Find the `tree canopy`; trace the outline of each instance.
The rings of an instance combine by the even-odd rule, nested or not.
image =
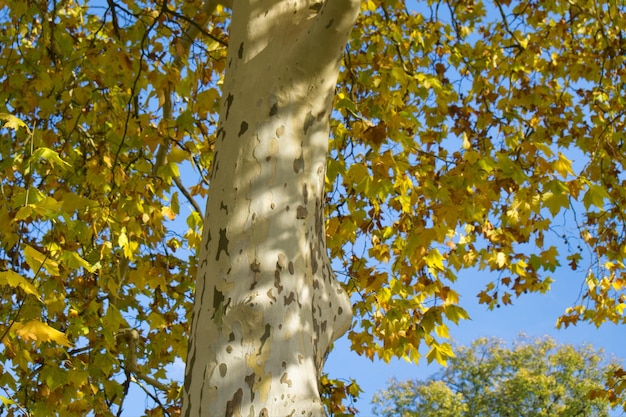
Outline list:
[[[595,392],[603,389],[605,379],[621,365],[615,361],[609,362],[603,353],[590,346],[559,345],[549,337],[533,340],[523,337],[510,346],[499,340],[482,338],[475,341],[468,347],[459,347],[455,349],[457,356],[449,360],[449,366],[426,380],[391,381],[388,388],[375,394],[373,402],[376,415],[387,417],[398,416],[407,417],[518,416],[532,417],[549,416],[610,416],[610,402],[605,398],[594,396]]]
[[[418,360],[425,345],[427,361],[445,362],[452,354],[448,325],[468,318],[453,284],[461,270],[495,271],[494,278],[477,296],[489,308],[509,304],[527,292],[547,292],[558,270],[580,271],[581,294],[556,322],[563,328],[581,321],[624,323],[625,289],[626,115],[626,9],[620,1],[569,0],[531,1],[432,1],[366,0],[345,51],[335,99],[327,176],[326,230],[330,256],[354,303],[355,323],[349,335],[353,350],[370,358]],[[0,4],[0,265],[0,341],[0,385],[7,415],[49,415],[51,409],[63,416],[114,415],[122,409],[130,384],[139,384],[154,401],[147,413],[173,415],[178,410],[180,382],[167,379],[166,365],[185,357],[196,264],[195,252],[202,228],[202,201],[208,189],[228,37],[229,8],[204,9],[202,0],[7,0]],[[618,373],[606,393],[614,399],[626,382]],[[312,12],[322,3],[311,0]]]

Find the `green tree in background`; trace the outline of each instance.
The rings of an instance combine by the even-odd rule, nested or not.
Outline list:
[[[458,347],[457,356],[449,360],[448,367],[426,380],[391,381],[389,388],[374,395],[375,414],[386,417],[482,417],[520,416],[527,417],[594,417],[609,416],[610,404],[605,398],[593,398],[595,392],[603,389],[605,380],[619,366],[615,361],[608,362],[601,351],[587,345],[580,347],[569,345],[558,345],[550,336],[538,339],[521,338],[510,347],[500,340],[483,338],[474,341],[470,347]]]

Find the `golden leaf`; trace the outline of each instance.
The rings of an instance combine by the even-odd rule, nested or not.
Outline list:
[[[47,324],[37,320],[32,320],[25,323],[14,323],[13,326],[17,336],[27,341],[32,340],[38,342],[53,342],[67,347],[71,347],[71,344],[63,332],[57,330]]]

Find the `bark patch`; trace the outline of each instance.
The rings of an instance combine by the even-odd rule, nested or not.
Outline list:
[[[219,232],[221,234],[220,235],[216,257],[216,261],[219,260],[220,255],[222,251],[226,252],[227,255],[230,256],[228,249],[228,244],[229,242],[225,232],[227,232],[225,228],[221,228]]]
[[[303,219],[307,217],[308,211],[306,207],[301,205],[299,207],[298,205],[296,216],[297,219]]]
[[[288,377],[288,373],[285,372],[281,377],[280,379],[280,383],[285,384],[289,387],[291,388],[292,384],[292,380]]]
[[[234,97],[233,95],[229,93],[226,99],[226,106],[227,104],[226,110],[225,119],[228,119],[230,108],[232,104]]]
[[[277,257],[277,263],[276,265],[278,269],[283,270],[286,268],[287,264],[287,260],[286,256],[282,253],[279,253]]]
[[[243,120],[240,126],[240,130],[238,134],[239,138],[240,137],[248,130],[248,123],[244,121]]]
[[[216,323],[221,324],[226,309],[230,303],[230,298],[225,304],[224,302],[225,298],[222,292],[221,292],[215,288],[214,290],[214,294],[213,307],[214,311],[211,319],[216,321]]]
[[[278,270],[275,271],[274,287],[278,290],[278,294],[282,293],[283,287],[281,284],[280,275],[280,271]]]
[[[225,417],[241,416],[240,412],[243,394],[243,390],[240,388],[234,393],[232,400],[227,401]]]
[[[255,374],[254,372],[251,374],[246,376],[245,379],[244,379],[249,388],[252,402],[254,400],[255,394],[253,389],[255,378]]]
[[[293,164],[294,172],[297,173],[298,173],[304,169],[304,160],[302,154],[299,158],[295,159]]]
[[[258,354],[260,355],[264,345],[267,340],[270,336],[271,330],[271,326],[269,323],[265,325],[265,331],[263,335],[261,336],[260,340],[261,344],[259,348]]]
[[[208,252],[208,246],[210,243],[212,239],[211,233],[210,230],[207,233],[207,237],[205,245],[205,248]]]
[[[269,116],[271,117],[277,114],[278,112],[278,104],[276,103],[274,103],[270,109]]]
[[[291,292],[289,295],[284,297],[284,304],[285,306],[289,305],[293,302],[295,301],[295,296],[294,292]]]
[[[307,134],[309,129],[310,129],[313,124],[315,120],[315,118],[310,110],[305,117],[305,119],[303,129],[305,134]]]

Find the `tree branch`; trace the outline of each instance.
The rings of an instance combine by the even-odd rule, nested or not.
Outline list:
[[[186,188],[185,188],[180,179],[180,177],[176,176],[172,178],[177,187],[193,207],[195,211],[202,215],[202,211],[197,203],[193,198]]]

